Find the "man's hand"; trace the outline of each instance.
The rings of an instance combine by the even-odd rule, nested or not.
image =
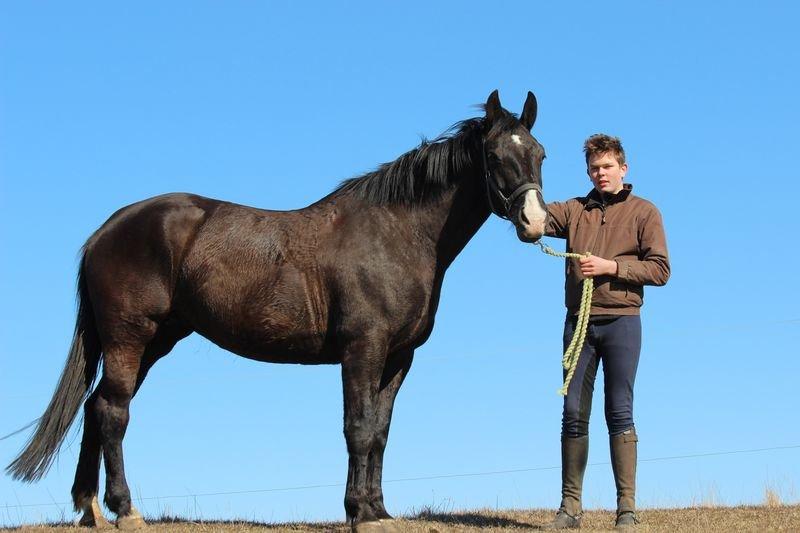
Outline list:
[[[595,277],[601,275],[607,275],[616,276],[618,271],[618,265],[615,261],[607,260],[597,256],[591,255],[590,256],[579,259],[582,274],[586,277]]]

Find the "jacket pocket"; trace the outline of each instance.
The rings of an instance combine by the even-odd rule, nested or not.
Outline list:
[[[635,285],[626,283],[626,299],[632,304],[638,306],[642,305],[643,299],[644,288],[640,285]]]
[[[643,295],[643,287],[638,285],[628,283],[623,280],[615,279],[609,283],[608,291],[610,298],[615,306],[626,307],[638,307],[642,305]]]
[[[610,281],[609,290],[615,299],[621,299],[624,301],[628,301],[628,296],[629,284],[621,280],[614,279]]]

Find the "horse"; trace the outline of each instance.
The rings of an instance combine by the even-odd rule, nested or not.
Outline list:
[[[502,108],[496,89],[482,107],[485,115],[458,122],[440,136],[363,175],[342,181],[330,194],[307,207],[288,211],[265,210],[185,193],[172,193],[150,198],[119,209],[87,240],[81,251],[77,288],[78,308],[74,335],[65,366],[52,398],[23,451],[5,470],[17,480],[39,481],[48,470],[83,402],[84,415],[81,447],[71,495],[82,526],[109,527],[97,501],[101,455],[106,469],[105,505],[116,515],[118,529],[137,529],[147,524],[132,504],[124,470],[122,441],[129,421],[129,404],[154,364],[193,331],[232,353],[262,362],[304,364],[341,364],[344,402],[344,432],[349,458],[344,503],[347,520],[354,530],[391,530],[391,517],[384,505],[381,479],[384,455],[395,397],[411,367],[414,353],[431,335],[445,271],[492,213],[512,222],[521,242],[535,242],[543,235],[547,214],[542,191],[541,168],[545,150],[530,133],[537,114],[536,97],[529,91],[520,117]]]

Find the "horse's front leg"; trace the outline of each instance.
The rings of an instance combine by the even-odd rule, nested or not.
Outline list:
[[[380,384],[386,355],[386,343],[381,340],[364,338],[349,343],[342,355],[342,371],[344,402],[344,431],[349,457],[349,465],[344,504],[348,521],[354,528],[361,523],[377,523],[379,519],[370,503],[371,487],[370,455],[379,429],[378,400]]]
[[[376,426],[377,430],[368,459],[369,472],[368,477],[370,484],[368,493],[370,504],[375,515],[381,519],[392,519],[391,515],[386,511],[383,500],[382,483],[383,458],[388,436],[395,398],[411,366],[413,358],[413,349],[406,349],[389,354],[386,361],[377,396],[376,412],[377,420]]]

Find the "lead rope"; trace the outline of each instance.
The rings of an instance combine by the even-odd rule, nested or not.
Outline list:
[[[576,324],[572,339],[564,353],[562,361],[563,367],[567,372],[565,377],[563,386],[556,392],[562,396],[566,396],[569,385],[577,366],[578,360],[585,340],[589,319],[593,289],[593,277],[586,277],[583,282],[582,289],[582,295]],[[545,254],[557,257],[573,259],[579,259],[584,257],[588,257],[592,254],[588,252],[582,254],[576,253],[557,252],[540,241],[537,243]]]

